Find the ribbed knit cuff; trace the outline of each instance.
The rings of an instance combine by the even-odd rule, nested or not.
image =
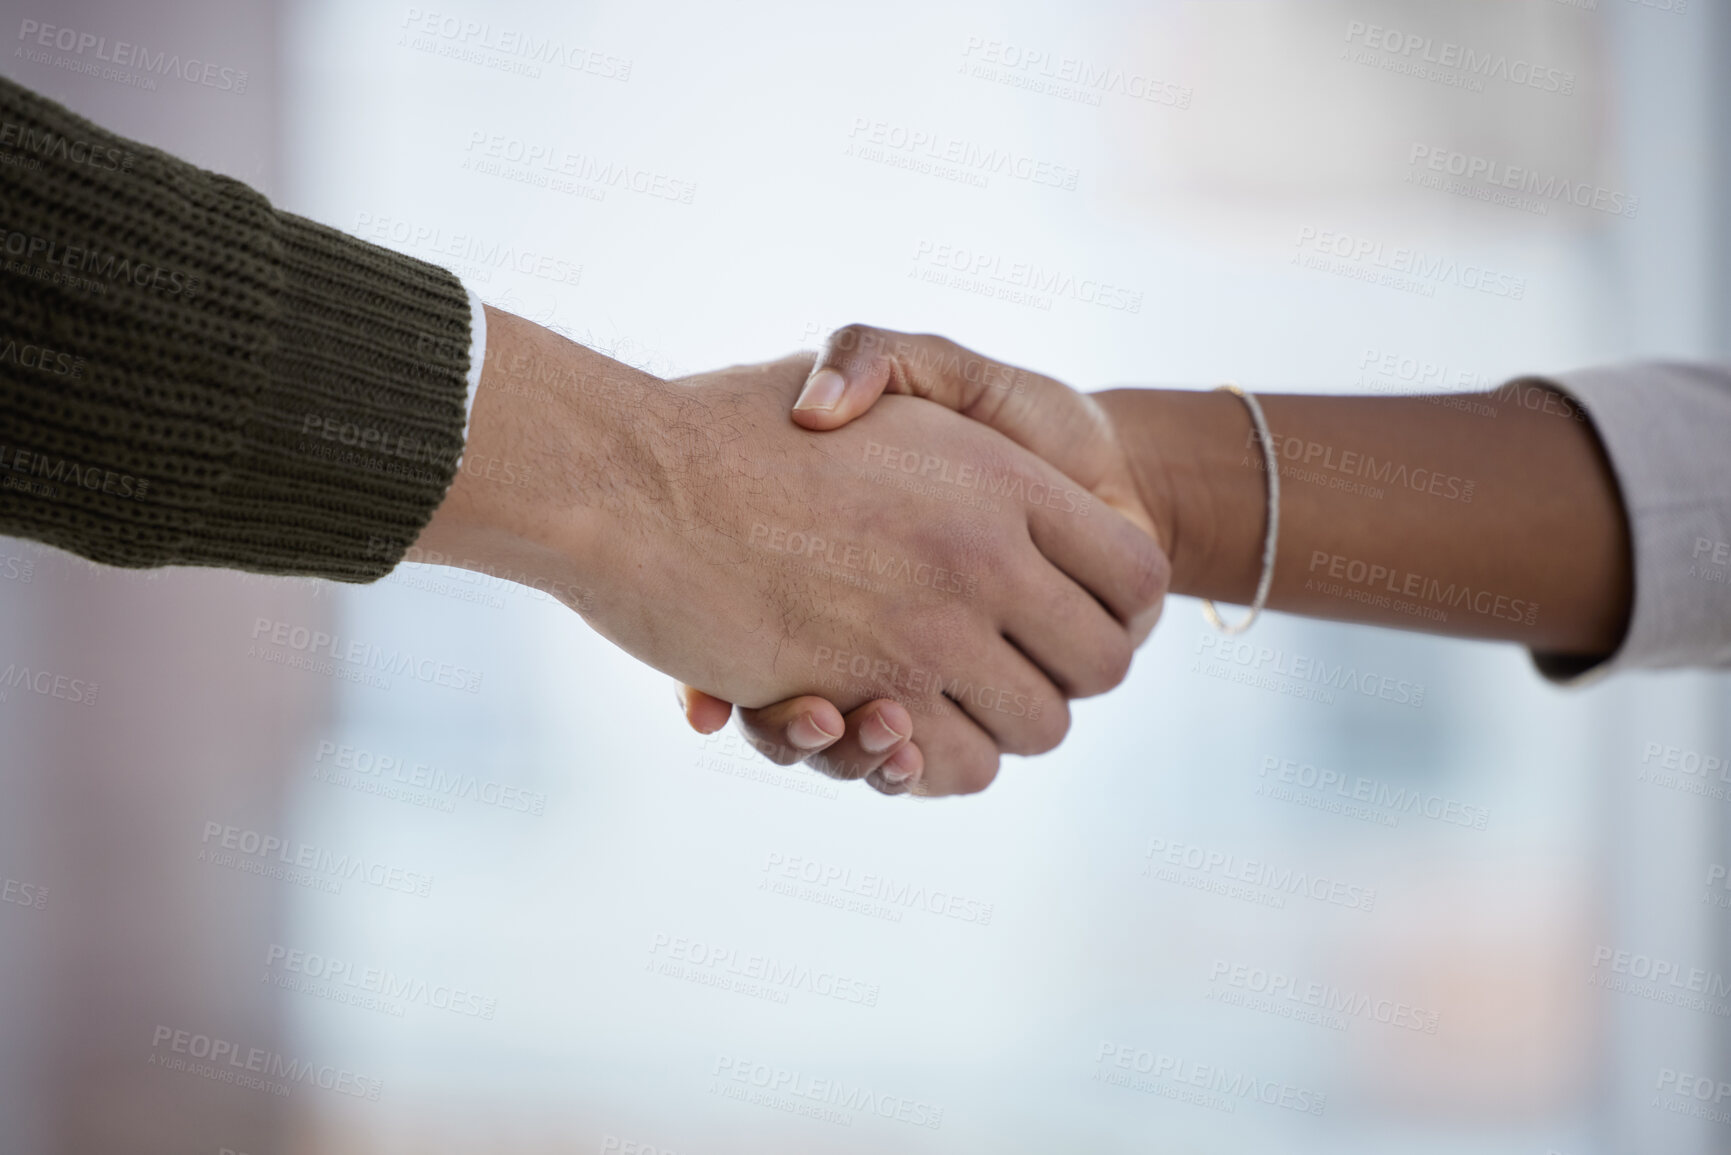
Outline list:
[[[0,78],[0,249],[0,532],[31,537],[107,564],[136,567],[190,564],[365,582],[389,572],[426,524],[452,482],[463,446],[471,332],[469,298],[452,273],[274,209],[259,192],[102,129],[28,90]]]
[[[276,212],[274,237],[282,280],[276,296],[267,371],[197,542],[202,562],[367,582],[391,570],[423,529],[454,479],[464,440],[470,341],[468,296],[453,273],[366,243],[297,216]]]

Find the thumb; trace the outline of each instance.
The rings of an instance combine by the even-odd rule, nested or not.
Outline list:
[[[689,725],[700,734],[708,735],[722,728],[730,718],[733,708],[731,703],[684,684],[677,684],[676,697]]]
[[[858,325],[849,325],[830,334],[791,412],[796,425],[819,432],[839,428],[869,410],[897,376],[891,356],[891,340],[898,335]],[[906,388],[892,391],[908,392]]]
[[[794,423],[817,432],[838,429],[870,409],[885,391],[928,399],[991,427],[1047,461],[1091,490],[1101,479],[1112,457],[1101,449],[1116,443],[1109,419],[1093,399],[1052,378],[989,359],[943,337],[900,333],[853,323],[831,333],[792,412]]]

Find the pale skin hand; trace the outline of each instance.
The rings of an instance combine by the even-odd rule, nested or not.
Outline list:
[[[516,317],[489,309],[487,353],[464,458],[515,463],[528,485],[504,485],[465,465],[416,545],[455,564],[552,589],[603,634],[639,658],[707,693],[755,707],[821,688],[838,711],[814,719],[818,733],[839,772],[855,776],[879,770],[889,757],[912,772],[882,788],[940,794],[981,790],[996,772],[1000,752],[1033,753],[1054,747],[1068,727],[1067,697],[1102,692],[1123,679],[1132,651],[1130,626],[1164,595],[1167,562],[1151,540],[1108,509],[1074,512],[1086,496],[1048,465],[982,424],[896,398],[851,428],[819,437],[787,421],[786,413],[812,366],[810,355],[667,382],[628,368]],[[1068,512],[1053,502],[1001,500],[991,507],[906,493],[872,476],[872,445],[898,447],[988,475],[1020,478],[1027,493],[1071,494]],[[940,572],[974,578],[967,597],[893,575]],[[883,582],[858,581],[866,557],[907,562]],[[904,754],[911,710],[920,715],[921,745]],[[846,758],[856,748],[872,765]]]
[[[1628,527],[1616,482],[1594,431],[1571,401],[1534,383],[1493,399],[1497,415],[1488,418],[1415,398],[1260,395],[1282,464],[1281,532],[1269,607],[1306,616],[1521,643],[1549,653],[1590,658],[1614,651],[1627,628],[1633,589]],[[1175,390],[1118,390],[1083,396],[1052,379],[987,360],[943,339],[850,326],[831,336],[803,401],[830,402],[793,413],[809,429],[837,429],[871,408],[884,391],[914,394],[978,418],[1063,469],[1155,533],[1172,562],[1172,592],[1244,604],[1256,588],[1266,527],[1266,482],[1260,446],[1242,401],[1224,393]],[[746,732],[761,740],[796,714],[788,702],[769,712],[744,713]],[[1368,474],[1378,495],[1312,481],[1319,472],[1349,480]],[[698,719],[715,706],[694,695],[687,714]],[[987,386],[995,380],[1020,386],[994,395]]]

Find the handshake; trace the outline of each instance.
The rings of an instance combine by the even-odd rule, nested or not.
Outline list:
[[[954,794],[981,790],[994,779],[1002,753],[1035,754],[1055,748],[1069,729],[1068,701],[1116,687],[1158,616],[1170,573],[1153,516],[1105,409],[1056,381],[991,361],[942,339],[850,326],[833,333],[823,351],[666,382],[611,361],[512,315],[488,309],[488,346],[465,455],[523,465],[508,487],[465,468],[416,544],[457,564],[551,588],[614,643],[678,679],[689,722],[705,733],[724,726],[735,703],[754,745],[781,763],[804,760],[832,776],[863,779],[884,793]]]
[[[752,523],[746,542],[754,555],[788,575],[852,595],[825,600],[826,611],[847,604],[857,620],[847,623],[842,644],[813,643],[805,670],[790,669],[805,694],[742,712],[741,722],[756,749],[779,763],[803,760],[835,778],[861,778],[883,793],[945,794],[978,791],[994,778],[1001,753],[1040,754],[1056,746],[1069,730],[1068,700],[1112,690],[1127,675],[1132,654],[1158,619],[1170,569],[1128,459],[1103,408],[1057,381],[986,359],[938,336],[911,336],[852,324],[832,334],[818,359],[790,358],[761,372],[805,374],[791,417],[796,426],[825,434],[816,446],[835,462],[849,492],[827,511],[814,504],[794,524]],[[727,722],[731,700],[686,684],[679,695],[691,726],[707,734]]]
[[[953,794],[980,791],[994,779],[1002,754],[1042,754],[1066,736],[1069,700],[1102,693],[1122,682],[1168,591],[1340,620],[1526,643],[1563,668],[1584,669],[1617,649],[1631,620],[1633,562],[1617,481],[1592,428],[1524,404],[1488,422],[1423,397],[1269,396],[1260,405],[1215,391],[1136,389],[1081,395],[1055,380],[989,360],[946,340],[849,325],[830,336],[823,352],[667,381],[622,365],[519,318],[488,309],[487,354],[471,414],[464,466],[415,544],[456,564],[546,588],[621,648],[678,679],[687,720],[705,734],[725,724],[736,705],[752,744],[778,762],[801,761],[888,793]]]

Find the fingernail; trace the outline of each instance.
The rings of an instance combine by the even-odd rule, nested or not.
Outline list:
[[[812,715],[806,714],[798,716],[788,727],[786,733],[788,740],[796,747],[803,750],[810,750],[826,746],[841,736],[826,732],[816,722]]]
[[[842,397],[846,382],[840,373],[830,368],[823,368],[812,374],[805,385],[794,407],[797,410],[829,410],[834,408]]]
[[[892,785],[902,785],[915,774],[913,768],[905,763],[911,761],[910,748],[905,747],[880,767],[880,771],[887,782]]]
[[[876,754],[884,752],[905,738],[884,721],[881,713],[874,713],[860,728],[860,744],[869,753]]]

